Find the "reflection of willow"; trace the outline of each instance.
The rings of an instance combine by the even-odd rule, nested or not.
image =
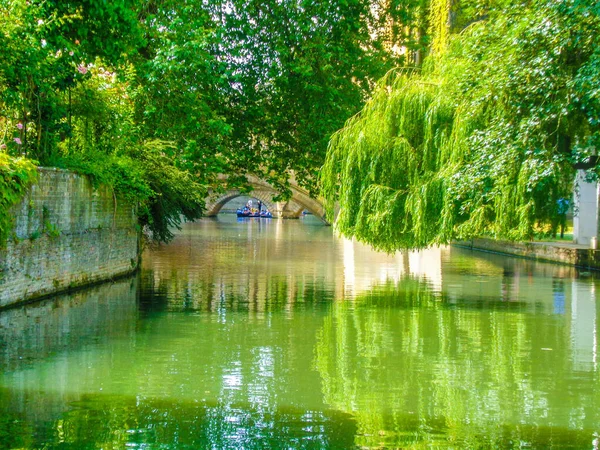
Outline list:
[[[595,407],[600,399],[589,375],[589,387],[580,389],[569,379],[568,326],[563,320],[528,313],[526,308],[499,302],[482,305],[474,301],[450,305],[443,296],[434,294],[426,284],[414,279],[406,279],[395,285],[390,283],[358,297],[355,302],[336,302],[319,333],[315,356],[315,365],[322,379],[324,400],[330,407],[354,414],[357,420],[357,445],[413,445],[426,442],[430,445],[452,442],[456,445],[477,447],[483,442],[506,446],[515,439],[541,444],[556,443],[561,439],[582,439],[589,445],[591,432],[575,436],[573,431],[551,427],[594,427],[599,417]]]
[[[6,429],[15,433],[4,436],[0,433],[0,445],[7,444],[1,448],[85,448],[121,449],[129,447],[140,448],[169,448],[186,449],[229,448],[249,449],[284,448],[351,448],[355,430],[351,418],[346,415],[333,412],[308,411],[292,407],[279,409],[267,415],[260,411],[226,407],[216,404],[150,400],[141,398],[91,394],[77,402],[77,407],[65,412],[60,419],[55,421],[51,429],[44,429],[42,437],[33,435],[30,429],[8,425]],[[4,431],[3,426],[4,419],[0,415],[0,431]],[[307,427],[317,429],[312,432],[307,431]]]

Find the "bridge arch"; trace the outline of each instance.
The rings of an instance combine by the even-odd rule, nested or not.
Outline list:
[[[289,218],[298,218],[305,209],[328,225],[328,223],[325,217],[325,210],[322,201],[311,197],[308,192],[296,184],[292,182],[290,186],[292,192],[292,196],[288,201],[280,202],[274,202],[272,198],[279,194],[273,187],[264,181],[252,175],[247,175],[248,184],[252,187],[252,191],[248,192],[241,192],[240,190],[234,189],[218,193],[209,193],[206,202],[206,216],[216,216],[226,203],[235,198],[241,196],[250,196],[258,199],[270,210],[274,217]]]
[[[235,198],[242,196],[247,196],[255,198],[262,202],[268,210],[273,211],[277,208],[277,203],[272,201],[272,195],[263,191],[242,192],[238,190],[230,190],[211,198],[207,202],[205,216],[216,216],[227,203]]]

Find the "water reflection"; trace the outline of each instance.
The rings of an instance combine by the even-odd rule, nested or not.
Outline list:
[[[576,324],[555,316],[540,320],[540,313],[550,313],[539,307],[547,303],[488,301],[483,305],[478,300],[486,299],[487,295],[456,301],[444,294],[437,296],[416,280],[406,279],[399,285],[380,286],[352,302],[335,303],[320,332],[314,365],[322,376],[324,399],[330,407],[353,414],[357,421],[357,444],[367,446],[403,446],[426,442],[430,445],[457,445],[462,448],[480,446],[483,441],[498,447],[513,446],[515,439],[525,445],[590,446],[600,423],[596,365],[584,367],[590,372],[580,373],[577,342],[572,340],[574,348],[569,348],[569,328],[585,333],[592,318]]]
[[[167,309],[216,311],[224,306],[228,310],[244,310],[259,314],[269,309],[290,308],[296,300],[319,297],[321,302],[333,299],[333,292],[329,289],[331,281],[335,279],[335,254],[330,253],[330,245],[317,245],[321,239],[333,240],[328,228],[317,224],[302,228],[304,240],[300,240],[292,227],[287,227],[280,221],[266,221],[250,220],[243,223],[208,220],[188,228],[183,236],[168,246],[162,246],[153,250],[152,257],[144,259],[143,272],[143,295],[145,304],[154,302],[154,309],[160,304]]]
[[[152,400],[91,394],[83,396],[51,429],[46,430],[46,448],[96,448],[111,449],[134,448],[165,448],[188,449],[223,448],[261,449],[270,448],[352,448],[356,429],[350,416],[333,411],[307,411],[291,407],[266,413],[253,410],[244,405],[229,408],[214,404],[159,400]],[[25,447],[32,446],[36,439],[23,437],[18,443]]]
[[[137,296],[138,282],[137,277],[131,277],[50,299],[6,310],[0,313],[0,368],[5,372],[24,368],[46,358],[82,348],[88,345],[95,345],[99,340],[108,341],[116,337],[129,337],[135,333],[135,320],[137,316]]]
[[[245,220],[241,223],[229,221],[207,220],[186,228],[183,235],[167,246],[160,246],[152,250],[152,257],[143,259],[143,301],[175,310],[214,310],[225,302],[229,310],[243,308],[254,312],[285,305],[290,312],[295,302],[313,298],[327,303],[334,299],[351,298],[379,283],[391,280],[398,281],[408,274],[425,280],[436,290],[441,289],[441,257],[448,252],[449,248],[438,248],[417,252],[389,254],[374,252],[366,245],[334,236],[331,229],[315,219],[308,218],[302,223],[297,222]]]
[[[597,344],[596,280],[580,277],[575,269],[448,248],[389,255],[376,253],[361,244],[334,237],[331,228],[307,222],[225,220],[207,220],[186,227],[171,245],[150,249],[144,257],[139,293],[131,282],[98,288],[90,298],[69,298],[0,314],[3,371],[0,375],[0,448],[86,448],[388,448],[421,446],[470,448],[527,446],[590,448],[600,432]]]
[[[573,352],[573,364],[575,370],[597,370],[597,329],[596,286],[588,283],[576,280],[572,283],[571,320],[571,341]],[[559,293],[558,301],[555,294],[555,306],[557,301],[560,309],[560,301],[564,293]],[[565,311],[564,306],[561,311]]]
[[[34,448],[38,434],[44,436],[60,425],[64,411],[69,409],[70,404],[79,400],[82,393],[69,390],[69,375],[72,371],[74,362],[70,357],[74,353],[83,353],[91,361],[90,351],[100,345],[110,345],[114,339],[129,339],[135,335],[135,322],[138,315],[137,300],[138,283],[136,277],[124,279],[67,295],[0,312],[0,381],[5,376],[9,383],[0,382],[0,448]],[[46,367],[46,361],[53,361],[50,372]]]

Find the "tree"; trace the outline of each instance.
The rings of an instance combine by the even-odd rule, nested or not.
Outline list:
[[[135,119],[142,135],[149,138],[166,140],[173,143],[173,156],[180,166],[193,173],[198,182],[207,184],[214,183],[216,175],[230,171],[231,151],[226,144],[231,126],[225,114],[229,88],[229,77],[226,66],[215,57],[210,47],[215,31],[215,24],[207,11],[194,2],[161,0],[147,3],[139,16],[145,30],[146,44],[134,60],[135,72],[135,91],[131,93],[136,105]]]
[[[229,146],[238,150],[235,166],[258,173],[283,189],[292,171],[300,183],[312,189],[323,161],[330,134],[341,126],[345,120],[359,110],[375,80],[402,59],[384,47],[385,36],[378,36],[374,32],[381,24],[382,14],[375,15],[370,0],[319,2],[308,0],[265,1],[241,0],[226,3],[220,0],[211,3],[211,13],[219,25],[213,46],[215,54],[229,68],[231,88],[227,116],[232,127]]]
[[[70,104],[67,93],[86,77],[89,64],[99,57],[115,62],[121,60],[123,55],[136,48],[139,37],[136,18],[130,1],[106,2],[37,1],[9,0],[0,6],[0,43],[4,50],[0,56],[0,102],[6,135],[9,131],[16,134],[15,139],[8,141],[13,151],[36,159],[42,163],[47,163],[51,160],[59,142],[64,141],[70,132],[68,121]]]
[[[119,0],[114,2],[39,0],[8,0],[0,6],[0,45],[7,49],[0,57],[0,125],[6,130],[0,141],[11,155],[25,155],[44,164],[71,168],[92,175],[97,181],[107,183],[142,205],[142,223],[162,226],[154,230],[160,238],[170,236],[164,226],[177,225],[180,213],[192,220],[200,215],[203,203],[191,191],[201,193],[222,183],[218,175],[226,173],[231,184],[244,184],[246,173],[254,173],[275,184],[285,197],[291,175],[307,188],[314,188],[330,134],[361,107],[376,79],[398,62],[413,60],[423,43],[412,30],[425,27],[421,22],[411,28],[409,21],[424,18],[423,0],[374,4],[367,0],[316,2],[312,0],[225,1]],[[174,185],[158,183],[159,160]],[[168,199],[172,207],[157,206]]]
[[[144,24],[139,21],[140,4],[133,0],[110,2],[77,1],[36,1],[12,0],[0,6],[0,44],[8,50],[0,55],[0,103],[2,112],[0,122],[6,128],[1,143],[11,155],[26,155],[44,165],[55,165],[73,169],[91,176],[95,182],[107,184],[138,206],[141,225],[146,225],[157,240],[168,240],[172,235],[171,228],[179,224],[182,216],[191,220],[200,217],[204,204],[205,187],[192,177],[178,159],[178,153],[172,143],[159,139],[162,133],[148,133],[144,123],[136,120],[136,111],[140,110],[142,89],[133,64],[146,40]],[[1,195],[13,194],[3,188]]]
[[[448,49],[431,56],[422,71],[392,73],[381,82],[379,89],[359,116],[350,120],[332,140],[323,173],[323,193],[329,201],[330,215],[337,200],[341,209],[337,224],[342,233],[370,243],[380,249],[416,248],[484,235],[512,239],[529,239],[539,232],[555,232],[559,222],[557,200],[571,194],[574,163],[587,159],[594,151],[598,136],[596,94],[590,88],[596,68],[599,18],[597,8],[590,3],[567,0],[556,2],[537,0],[524,5],[516,1],[498,3],[488,10],[486,19],[473,23],[459,35],[451,37]]]

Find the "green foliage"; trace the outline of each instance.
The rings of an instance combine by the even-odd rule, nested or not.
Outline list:
[[[59,142],[63,142],[70,134],[70,90],[88,77],[90,65],[98,57],[103,57],[115,64],[123,59],[122,55],[133,48],[140,38],[136,18],[129,1],[109,2],[85,1],[81,2],[8,0],[0,5],[0,44],[3,50],[0,56],[0,125],[5,127],[2,140],[11,153],[29,156],[38,160],[43,164],[55,153]]]
[[[17,204],[21,199],[29,185],[35,181],[37,177],[37,170],[35,165],[29,160],[22,158],[13,158],[0,151],[0,245],[4,245],[12,229],[13,223],[13,217],[10,213],[10,208]]]
[[[0,143],[10,154],[36,157],[43,165],[58,166],[90,175],[94,181],[112,187],[117,195],[138,206],[141,225],[147,225],[151,236],[159,240],[168,240],[172,235],[168,227],[178,225],[181,217],[192,220],[200,216],[206,187],[199,184],[200,176],[192,179],[189,165],[181,151],[185,128],[174,129],[172,125],[198,97],[169,111],[158,103],[158,99],[171,98],[174,105],[182,99],[164,95],[157,86],[164,86],[166,70],[152,73],[161,57],[166,66],[172,55],[160,53],[171,45],[167,38],[156,45],[147,37],[167,23],[168,11],[164,12],[163,21],[140,20],[142,4],[135,1],[100,2],[26,1],[12,0],[0,6],[0,43],[8,50],[0,54],[0,125],[3,129]],[[161,121],[153,121],[145,107],[152,102],[162,110]],[[183,91],[177,77],[172,76],[167,91]],[[146,45],[146,53],[143,57],[137,50]],[[180,67],[180,61],[173,61],[171,68]],[[196,115],[186,124],[189,131]],[[205,137],[215,130],[202,130]],[[189,90],[198,90],[191,80]],[[176,35],[184,43],[186,35]],[[188,138],[195,138],[197,134],[188,133]],[[154,55],[148,54],[148,48],[153,48]],[[198,55],[197,61],[203,62],[204,58]]]
[[[407,14],[406,8],[386,2],[376,5],[367,0],[318,2],[310,1],[269,0],[264,2],[214,0],[208,4],[218,26],[212,46],[219,60],[225,63],[230,78],[226,108],[223,113],[231,125],[231,133],[226,139],[226,146],[236,152],[227,153],[227,160],[235,167],[257,173],[283,189],[291,173],[295,174],[296,180],[310,189],[314,188],[331,133],[340,128],[346,120],[360,109],[375,80],[396,64],[405,61],[404,56],[391,51],[387,26],[403,13]]]
[[[204,184],[215,184],[219,174],[238,170],[232,162],[237,154],[241,153],[239,148],[228,148],[227,141],[231,128],[230,119],[225,115],[230,80],[226,65],[217,58],[211,48],[211,41],[215,32],[213,20],[206,9],[201,6],[169,0],[163,0],[149,3],[141,15],[146,45],[132,61],[136,71],[130,79],[129,97],[135,102],[134,120],[143,139],[158,139],[171,142],[175,145],[170,154],[177,159],[180,167],[185,168]]]
[[[152,233],[155,240],[167,241],[174,236],[170,230],[174,227],[178,228],[182,217],[188,220],[194,220],[200,217],[204,208],[204,200],[207,193],[206,187],[196,182],[189,172],[180,169],[171,163],[164,151],[169,145],[163,141],[147,141],[135,157],[142,163],[145,172],[147,183],[154,193],[147,201],[142,203],[140,216],[142,225],[147,225]]]
[[[247,0],[224,1],[126,0],[111,1],[7,0],[0,4],[0,144],[12,155],[34,158],[44,165],[58,165],[91,174],[140,204],[141,223],[157,227],[152,234],[162,239],[170,236],[165,227],[178,224],[177,216],[197,217],[199,200],[183,187],[195,182],[194,192],[205,192],[208,187],[222,188],[220,174],[227,174],[228,183],[244,186],[246,172],[256,174],[273,183],[285,198],[291,176],[310,189],[314,187],[330,135],[361,108],[375,80],[397,63],[413,63],[425,48],[428,11],[427,0],[373,3],[369,0],[314,2],[309,0],[252,2]],[[161,151],[148,151],[150,142],[161,142]],[[162,178],[154,175],[162,170],[170,176]]]
[[[54,161],[55,165],[69,168],[83,174],[90,176],[95,184],[102,184],[112,187],[116,195],[137,206],[140,225],[146,226],[151,238],[157,241],[168,241],[173,237],[172,228],[178,228],[182,217],[187,220],[194,220],[200,218],[203,211],[206,187],[195,180],[188,172],[177,167],[166,153],[174,148],[169,142],[153,140],[148,141],[124,154],[108,155],[101,153],[82,154],[78,153]]]
[[[572,164],[586,159],[593,153],[599,136],[597,94],[591,87],[595,83],[600,21],[596,9],[582,16],[582,4],[568,1],[556,2],[541,0],[526,6],[516,2],[490,10],[488,19],[474,24],[452,39],[448,50],[432,56],[421,72],[393,72],[381,81],[378,89],[361,114],[348,121],[344,129],[333,137],[322,176],[324,196],[328,199],[330,216],[337,201],[341,210],[336,224],[341,232],[389,251],[399,248],[419,248],[482,235],[512,239],[531,239],[536,232],[555,232],[560,220],[557,199],[570,196],[573,177]]]

